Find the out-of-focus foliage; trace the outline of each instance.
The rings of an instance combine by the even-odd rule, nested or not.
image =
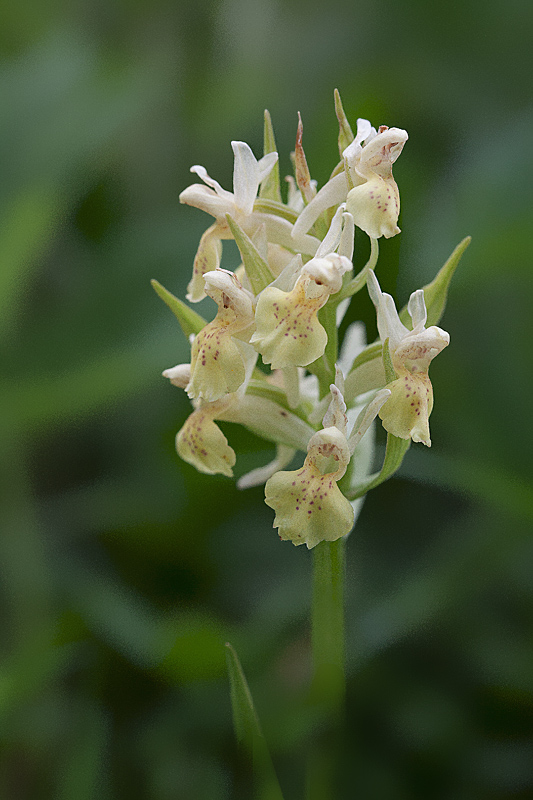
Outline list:
[[[283,173],[289,173],[298,109],[302,112],[306,153],[312,176],[323,183],[337,156],[333,88],[339,87],[347,114],[408,129],[410,139],[395,173],[402,195],[402,235],[382,246],[390,264],[400,263],[401,285],[395,288],[392,267],[383,285],[404,303],[411,290],[430,280],[461,238],[474,237],[452,284],[444,324],[452,343],[431,370],[436,399],[430,453],[413,446],[399,477],[371,493],[349,545],[349,724],[343,797],[470,800],[530,797],[533,790],[532,743],[533,667],[533,562],[530,416],[533,184],[530,4],[522,0],[431,4],[416,0],[310,4],[295,0],[149,0],[5,1],[0,10],[0,297],[2,498],[0,552],[2,618],[0,678],[0,796],[9,800],[225,800],[248,795],[234,741],[223,645],[229,639],[239,651],[286,798],[302,797],[306,747],[315,716],[308,697],[310,554],[278,541],[259,489],[239,493],[230,480],[202,476],[176,458],[172,440],[190,408],[184,394],[158,377],[162,369],[187,358],[188,346],[175,319],[148,285],[152,277],[183,297],[199,235],[207,224],[201,212],[178,206],[178,192],[190,182],[189,165],[200,163],[226,187],[231,187],[231,139],[246,140],[260,155],[263,108],[272,112]],[[241,473],[267,459],[270,446],[227,425]],[[368,299],[358,299],[357,312],[372,320]]]

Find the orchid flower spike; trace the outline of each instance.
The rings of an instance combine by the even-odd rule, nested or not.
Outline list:
[[[433,405],[433,389],[428,374],[430,361],[450,343],[449,334],[437,326],[425,327],[427,316],[423,289],[412,293],[407,307],[414,327],[411,331],[401,323],[392,295],[382,292],[374,273],[369,271],[367,282],[369,294],[377,310],[377,325],[384,348],[388,350],[393,369],[397,377],[386,386],[392,394],[381,409],[379,414],[386,430],[393,435],[403,439],[410,439],[430,446],[429,418]]]
[[[433,405],[433,390],[428,374],[430,362],[449,342],[449,334],[434,325],[427,327],[427,303],[431,322],[439,320],[445,306],[448,285],[468,240],[461,243],[431,284],[411,295],[407,308],[399,315],[391,295],[382,292],[373,271],[379,259],[378,239],[398,234],[400,198],[392,170],[409,136],[404,129],[373,125],[360,117],[354,137],[337,91],[335,95],[340,159],[326,184],[318,191],[309,171],[301,141],[303,129],[299,123],[294,159],[294,178],[287,178],[286,201],[280,185],[275,138],[268,111],[265,115],[264,156],[258,160],[246,142],[232,141],[234,163],[232,192],[225,189],[198,164],[191,169],[201,180],[182,191],[179,201],[209,213],[212,224],[201,237],[186,298],[194,303],[208,296],[216,303],[216,314],[210,322],[155,281],[154,289],[175,314],[191,346],[190,364],[178,364],[162,373],[175,386],[187,391],[193,410],[175,437],[179,456],[202,472],[232,477],[236,456],[218,423],[240,424],[273,447],[261,466],[254,462],[246,474],[238,474],[239,488],[265,484],[265,501],[275,512],[274,525],[282,539],[311,548],[324,541],[334,541],[349,534],[367,492],[394,474],[410,441],[431,445],[429,419]],[[344,324],[352,296],[366,285],[376,309],[380,341],[367,345],[363,323]],[[371,238],[370,257],[352,279],[355,225]],[[375,421],[378,414],[390,436],[381,468],[376,473]],[[242,260],[233,273],[221,267],[223,240],[234,239]],[[337,347],[341,330],[345,330],[341,350]],[[297,458],[300,469],[289,469]],[[364,253],[357,252],[357,265]]]

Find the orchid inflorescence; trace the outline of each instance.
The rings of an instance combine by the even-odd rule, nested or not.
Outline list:
[[[398,235],[399,191],[391,170],[409,136],[403,129],[382,125],[376,130],[367,120],[358,119],[355,137],[346,118],[339,95],[335,92],[340,160],[326,184],[319,191],[310,175],[302,143],[302,123],[299,119],[293,163],[295,176],[287,178],[287,201],[282,201],[278,160],[270,115],[265,111],[265,153],[259,161],[245,142],[232,142],[234,157],[233,193],[222,188],[200,165],[191,168],[204,182],[187,187],[180,195],[180,202],[205,210],[215,220],[201,237],[186,298],[193,304],[209,295],[219,308],[210,323],[154,281],[154,287],[175,313],[191,343],[191,361],[166,370],[162,374],[188,394],[194,409],[176,436],[177,453],[201,472],[231,476],[236,457],[217,421],[237,422],[277,446],[272,462],[239,478],[241,489],[265,483],[265,501],[273,510],[280,537],[311,548],[322,541],[333,541],[349,533],[366,492],[390,476],[398,468],[411,440],[430,446],[429,420],[434,397],[428,371],[430,362],[449,342],[449,335],[436,325],[444,308],[449,281],[467,241],[459,246],[431,284],[411,295],[407,308],[398,313],[392,296],[382,292],[374,272],[378,257],[378,238]],[[366,346],[362,322],[348,326],[340,352],[337,345],[338,329],[353,295],[366,286],[376,308],[379,340]],[[352,261],[356,226],[370,237],[370,259],[355,277]],[[382,468],[374,474],[374,421],[378,414],[388,435]],[[234,273],[220,266],[224,240],[234,239],[243,262]],[[286,470],[300,451],[306,455],[299,469]]]

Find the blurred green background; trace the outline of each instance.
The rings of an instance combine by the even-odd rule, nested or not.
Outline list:
[[[209,217],[177,202],[194,163],[231,188],[231,139],[245,140],[261,154],[263,108],[272,112],[284,174],[289,173],[298,109],[304,120],[304,144],[313,177],[324,183],[338,158],[332,89],[337,85],[353,125],[358,116],[407,129],[411,137],[394,171],[402,196],[402,235],[384,245],[384,254],[399,258],[399,279],[387,283],[403,304],[412,290],[430,280],[462,237],[474,237],[453,282],[444,324],[452,344],[431,366],[437,404],[431,419],[433,448],[412,447],[398,476],[370,494],[348,546],[349,735],[342,798],[471,800],[533,797],[533,499],[531,485],[532,189],[531,3],[521,0],[429,4],[423,0],[319,3],[296,0],[25,0],[4,0],[0,9],[0,294],[2,506],[1,529],[0,797],[11,800],[226,800],[247,795],[234,743],[223,644],[229,639],[241,655],[287,799],[302,797],[305,756],[314,721],[305,701],[309,669],[310,553],[278,540],[260,488],[240,493],[229,479],[200,475],[176,457],[173,438],[191,408],[185,396],[160,377],[161,370],[187,359],[188,347],[173,317],[149,287],[153,276],[183,298],[199,236]],[[228,424],[224,429],[238,453],[237,474],[269,459],[270,446]]]

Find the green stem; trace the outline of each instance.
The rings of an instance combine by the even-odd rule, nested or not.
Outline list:
[[[312,645],[313,663],[313,680],[311,690],[311,702],[318,713],[316,735],[311,745],[308,760],[306,790],[306,800],[335,800],[339,797],[338,784],[341,771],[340,764],[344,741],[345,659],[344,628],[344,538],[332,542],[322,542],[313,549]]]
[[[344,537],[332,542],[322,542],[313,549],[312,643],[314,682],[314,693],[318,701],[326,706],[326,710],[335,714],[342,709],[345,693],[344,598],[344,573],[345,569],[344,548]]]

